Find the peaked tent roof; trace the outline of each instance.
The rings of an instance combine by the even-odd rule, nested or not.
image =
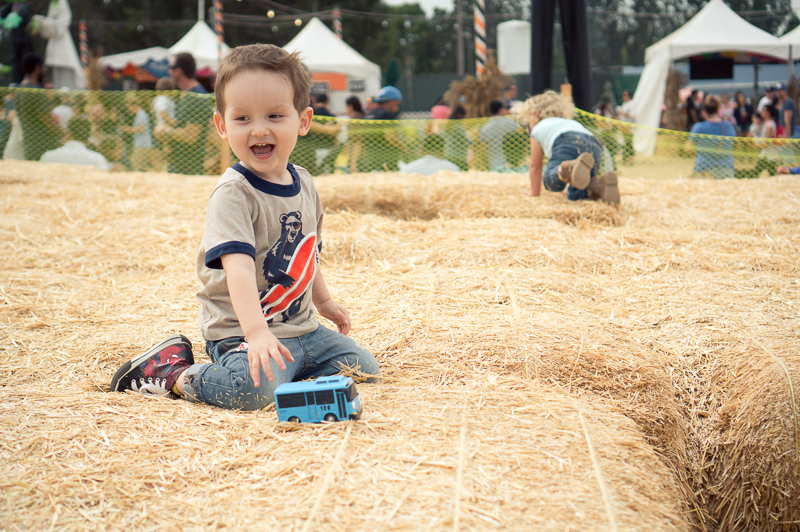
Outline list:
[[[192,54],[195,60],[198,71],[207,68],[216,71],[220,56],[219,49],[219,42],[217,34],[203,21],[198,21],[187,34],[169,49],[170,56],[183,52],[188,52]],[[222,56],[227,55],[230,51],[230,47],[223,42],[222,45]]]
[[[666,51],[673,60],[701,54],[717,52],[743,52],[767,56],[787,61],[789,54],[789,45],[767,32],[756,27],[744,20],[721,0],[710,0],[697,14],[679,29],[646,49],[645,54],[645,62],[649,61],[655,54]]]
[[[197,70],[208,68],[216,72],[219,57],[218,38],[215,32],[204,21],[198,21],[178,42],[168,49],[159,46],[102,57],[100,61],[104,65],[119,70],[130,64],[141,66],[151,60],[156,61],[166,61],[171,56],[181,52],[188,52],[192,54],[196,62]],[[230,52],[230,47],[223,42],[223,56]]]
[[[380,79],[380,67],[376,64],[371,62],[337,36],[317,17],[311,19],[299,34],[282,48],[290,52],[300,52],[302,63],[312,72],[326,72],[343,73],[364,79],[376,76]]]
[[[792,55],[796,57],[800,50],[796,50],[800,47],[800,26],[796,27],[796,28],[780,37],[779,40],[792,46],[796,49]]]
[[[721,52],[734,52],[754,54],[788,61],[790,53],[790,46],[776,37],[752,25],[740,17],[721,0],[710,0],[693,18],[676,31],[647,48],[645,52],[645,65],[634,96],[637,111],[636,122],[652,128],[637,128],[634,132],[634,149],[640,153],[652,153],[655,147],[656,133],[664,99],[667,77],[672,61],[696,55]]]

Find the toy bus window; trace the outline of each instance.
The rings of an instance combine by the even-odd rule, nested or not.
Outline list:
[[[306,397],[308,406],[309,405],[315,405],[314,392],[306,392]]]
[[[305,397],[303,393],[292,393],[290,394],[286,394],[278,395],[276,398],[278,402],[278,408],[290,408],[306,406]]]
[[[357,394],[355,387],[352,383],[351,385],[346,388],[345,392],[347,401],[353,401],[355,398]]]
[[[334,392],[331,390],[325,390],[323,391],[319,391],[315,392],[316,394],[316,402],[318,405],[325,404],[334,404]]]

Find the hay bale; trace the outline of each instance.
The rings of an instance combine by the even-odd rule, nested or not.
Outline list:
[[[759,345],[746,350],[742,357],[719,365],[712,379],[721,398],[719,409],[711,421],[712,426],[708,429],[706,494],[708,506],[719,531],[780,530],[796,530],[800,522],[800,434],[798,428],[798,399],[800,376],[800,356],[793,347],[797,339],[775,350]]]
[[[487,378],[456,388],[403,384],[363,385],[359,388],[367,407],[362,422],[291,428],[277,423],[273,410],[243,413],[131,395],[83,392],[73,385],[50,391],[26,387],[0,390],[0,426],[3,433],[0,520],[10,529],[140,528],[144,522],[166,527],[224,527],[240,530],[416,529],[451,530],[687,530],[679,511],[679,496],[662,463],[629,420],[575,400],[539,391],[535,385]]]
[[[381,502],[364,513],[380,517],[377,528],[390,528],[396,515],[442,528],[472,528],[499,527],[493,505],[529,525],[550,499],[526,499],[527,510],[488,496],[475,472],[509,465],[502,456],[451,452],[461,445],[464,389],[513,416],[532,401],[563,403],[555,412],[561,425],[542,421],[538,429],[557,446],[576,450],[579,441],[633,442],[649,472],[622,497],[628,478],[614,477],[602,451],[581,455],[582,499],[591,522],[553,510],[553,527],[608,529],[614,501],[620,528],[645,529],[626,520],[635,499],[658,509],[649,528],[714,530],[719,510],[734,516],[738,507],[714,505],[732,491],[736,479],[792,472],[759,466],[751,473],[742,460],[765,434],[734,402],[750,395],[735,378],[759,341],[782,357],[800,329],[796,309],[800,182],[790,176],[744,181],[688,181],[670,174],[626,174],[622,180],[623,205],[620,210],[546,193],[534,200],[523,196],[527,176],[475,173],[422,176],[383,174],[318,177],[317,182],[326,210],[322,263],[332,294],[352,312],[355,338],[379,356],[386,383],[365,389],[375,416],[392,426],[357,452],[418,452],[420,439],[447,455],[450,467],[436,474],[389,461],[389,470],[357,466],[357,482],[378,486],[400,482],[389,509]],[[325,469],[332,459],[351,470],[350,450],[370,429],[321,429],[308,439],[276,430],[271,411],[245,415],[177,403],[101,393],[119,364],[169,333],[182,332],[195,341],[198,360],[206,360],[196,329],[194,258],[203,227],[206,199],[217,179],[155,174],[112,174],[64,165],[3,161],[0,176],[0,244],[0,326],[6,339],[0,359],[0,391],[12,407],[3,411],[0,478],[16,479],[1,488],[12,497],[0,520],[19,511],[47,527],[125,526],[135,518],[127,506],[136,497],[145,497],[135,515],[160,521],[170,514],[153,493],[175,495],[188,509],[181,517],[201,528],[213,523],[248,528],[251,523],[206,507],[207,495],[192,491],[196,475],[243,515],[253,510],[270,525],[300,528],[308,522],[308,512],[292,519],[259,512],[271,495],[251,495],[264,471],[302,492],[303,510],[317,508],[313,522],[330,528],[335,505],[318,495],[322,486],[337,486],[345,469]],[[512,455],[524,456],[517,426],[496,422],[489,409],[463,432],[466,447],[472,435],[494,443],[487,426],[508,443]],[[756,483],[742,485],[742,498],[761,501],[745,522],[769,530],[771,514],[792,517],[775,483],[772,498],[758,499]],[[769,394],[753,394],[746,411],[772,413],[777,428],[792,425],[776,380]],[[450,405],[432,426],[443,434],[431,440],[417,423],[417,409],[438,410]],[[500,480],[484,481],[497,495],[528,482],[509,468],[510,488]],[[272,468],[287,444],[300,442],[288,470]],[[786,447],[765,449],[764,464],[781,464]],[[450,484],[449,498],[428,493],[426,485]],[[101,502],[102,485],[124,506]],[[103,432],[112,445],[125,445],[120,457],[108,451]],[[730,456],[730,438],[741,439],[742,450]],[[728,405],[730,424],[719,422],[721,405]],[[202,472],[207,455],[220,467]],[[39,456],[52,460],[38,477]],[[117,469],[131,488],[113,482]],[[355,501],[364,492],[347,484]],[[606,422],[613,435],[594,431]],[[412,495],[427,493],[431,507]]]

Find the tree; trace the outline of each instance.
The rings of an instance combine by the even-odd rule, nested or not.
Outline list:
[[[597,66],[628,64],[641,65],[644,61],[644,49],[676,30],[686,22],[706,4],[706,0],[593,0],[589,6],[593,62]],[[773,35],[780,35],[797,22],[791,10],[789,0],[726,0],[729,6],[749,22]]]

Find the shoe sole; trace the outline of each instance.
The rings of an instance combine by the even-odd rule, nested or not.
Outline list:
[[[620,204],[621,200],[618,184],[618,176],[613,172],[610,171],[603,175],[603,192],[601,196],[601,201],[610,205],[617,206]]]
[[[182,335],[175,335],[163,341],[142,354],[125,363],[113,376],[111,382],[110,391],[115,392],[119,391],[119,384],[133,369],[138,367],[142,362],[156,353],[170,346],[184,343],[188,345],[191,350],[192,343],[189,339]]]
[[[589,153],[581,153],[575,160],[572,168],[571,177],[571,185],[578,189],[586,189],[590,183],[591,175],[591,171],[595,163],[594,157]]]

